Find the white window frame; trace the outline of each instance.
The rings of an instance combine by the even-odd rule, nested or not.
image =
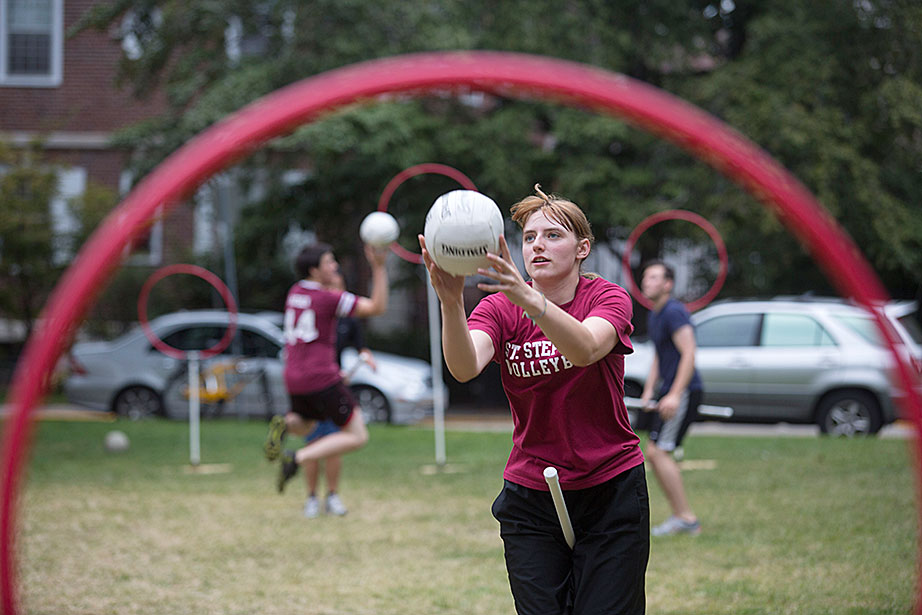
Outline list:
[[[215,193],[216,188],[213,177],[212,181],[208,182],[199,188],[193,198],[193,252],[196,256],[200,256],[215,253],[218,249],[217,227],[219,223],[216,203],[217,197]]]
[[[8,62],[9,23],[8,16],[8,0],[0,0],[0,87],[57,87],[61,85],[63,77],[63,43],[64,39],[63,24],[63,0],[51,0],[52,10],[50,64],[50,73],[46,75],[10,75],[7,70]]]
[[[75,235],[80,231],[81,221],[77,219],[71,206],[71,200],[79,197],[85,192],[87,184],[87,171],[84,167],[75,166],[57,169],[57,194],[53,196],[49,205],[51,224],[53,231],[53,242],[52,259],[55,265],[61,266],[70,263],[75,255],[79,246],[75,245]]]
[[[163,207],[158,207],[154,220],[149,229],[149,237],[148,250],[144,251],[137,249],[132,250],[132,244],[127,245],[123,251],[123,257],[127,266],[159,266],[163,261],[163,237],[164,233],[163,222]],[[123,199],[131,191],[134,181],[134,173],[128,170],[122,170],[119,179],[119,193]]]

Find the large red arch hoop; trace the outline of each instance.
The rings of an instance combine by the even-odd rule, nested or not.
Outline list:
[[[769,206],[807,248],[844,296],[854,297],[871,312],[897,364],[900,383],[906,393],[904,414],[913,421],[918,439],[922,434],[922,399],[915,389],[913,371],[896,349],[894,336],[885,325],[879,304],[888,297],[882,285],[853,242],[803,185],[758,147],[710,115],[658,89],[621,75],[569,61],[500,52],[446,52],[408,55],[360,63],[300,81],[260,99],[203,132],[161,163],[101,224],[56,287],[42,315],[40,327],[32,334],[14,376],[11,410],[5,425],[2,456],[2,508],[0,512],[0,608],[8,615],[16,614],[13,528],[20,477],[31,434],[33,408],[44,395],[55,364],[101,286],[120,262],[123,248],[141,234],[162,208],[172,208],[201,182],[268,141],[341,106],[393,93],[418,95],[448,87],[493,92],[501,95],[541,97],[617,116],[678,145],[732,179]],[[922,464],[916,445],[917,479]]]
[[[717,229],[705,218],[693,212],[686,210],[667,210],[652,214],[640,222],[630,234],[627,240],[622,257],[622,268],[625,278],[629,284],[629,290],[634,299],[648,309],[652,309],[653,305],[639,290],[630,268],[630,257],[636,242],[643,233],[655,224],[669,220],[679,220],[693,223],[706,232],[716,247],[720,264],[720,269],[714,283],[703,296],[690,302],[686,306],[689,311],[693,312],[704,307],[714,299],[721,289],[726,278],[728,270],[728,256],[725,244]]]
[[[402,171],[389,181],[379,199],[378,206],[378,211],[386,211],[393,194],[399,186],[412,177],[423,174],[439,174],[455,180],[465,189],[476,191],[477,189],[473,182],[465,175],[458,170],[450,166],[437,163],[422,163],[410,167]],[[405,249],[399,243],[393,242],[391,246],[391,250],[406,261],[415,264],[422,264],[422,255]]]

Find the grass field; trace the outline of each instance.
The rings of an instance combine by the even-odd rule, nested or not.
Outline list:
[[[509,433],[447,432],[447,471],[433,473],[433,435],[430,429],[372,426],[369,446],[346,458],[342,495],[351,512],[344,518],[302,519],[301,512],[305,490],[300,475],[281,496],[274,492],[274,467],[261,458],[264,423],[229,420],[203,424],[202,463],[231,465],[228,473],[188,474],[188,429],[182,422],[94,423],[43,421],[39,425],[20,506],[18,540],[21,611],[33,615],[162,613],[167,614],[352,614],[405,615],[444,613],[499,615],[513,613],[496,521],[490,516],[490,505],[501,486],[501,471],[511,443]],[[713,460],[713,468],[685,472],[687,489],[705,530],[700,536],[654,540],[647,577],[648,614],[907,614],[912,612],[916,589],[916,519],[914,479],[908,461],[911,450],[904,441],[693,436],[685,443],[687,460]],[[104,434],[115,427],[128,433],[133,444],[126,454],[108,454],[102,449]],[[668,515],[662,494],[650,475],[652,519],[656,523]]]

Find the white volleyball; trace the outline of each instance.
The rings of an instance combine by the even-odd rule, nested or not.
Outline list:
[[[364,243],[379,247],[383,246],[387,246],[396,240],[399,235],[399,225],[396,219],[389,213],[382,211],[375,211],[366,216],[361,223],[359,231],[360,237]]]
[[[128,436],[123,432],[119,430],[113,430],[106,433],[104,441],[105,450],[109,452],[123,452],[128,450],[130,443]]]
[[[482,193],[469,190],[455,190],[442,195],[434,202],[425,219],[424,236],[428,252],[439,267],[449,273],[456,275],[475,275],[478,268],[488,268],[487,252],[499,253],[504,224],[502,214],[494,201]]]

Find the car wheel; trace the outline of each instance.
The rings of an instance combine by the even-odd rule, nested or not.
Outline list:
[[[854,437],[876,434],[882,426],[881,412],[879,403],[873,395],[865,391],[854,390],[832,392],[822,399],[818,407],[817,420],[821,433],[836,436]]]
[[[390,405],[387,399],[381,391],[369,386],[361,385],[350,388],[364,415],[366,422],[370,423],[375,422],[391,423],[392,419]]]
[[[113,408],[117,415],[132,420],[141,420],[161,415],[163,408],[160,395],[148,387],[142,386],[130,386],[120,392],[114,401]]]

